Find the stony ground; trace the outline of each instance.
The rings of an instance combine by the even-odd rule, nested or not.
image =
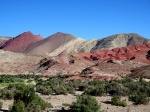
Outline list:
[[[103,110],[105,112],[150,112],[150,104],[146,105],[135,105],[131,102],[127,100],[129,99],[127,97],[123,97],[122,99],[126,99],[128,105],[127,107],[115,106],[114,106],[109,103],[111,100],[111,96],[104,96],[100,97],[96,97],[97,100],[100,105],[101,103],[101,110]],[[62,108],[62,104],[65,103],[71,104],[72,102],[76,101],[76,99],[74,95],[72,95],[68,94],[70,95],[65,95],[49,96],[42,96],[42,98],[43,98],[47,101],[51,103],[52,103],[53,107],[54,107],[51,112],[56,112],[53,110],[58,110]]]
[[[111,96],[104,96],[100,97],[96,97],[96,98],[98,102],[101,106],[101,110],[103,110],[105,112],[150,112],[150,103],[146,105],[135,105],[131,102],[127,100],[129,99],[126,97],[122,97],[122,99],[126,99],[128,105],[126,107],[116,106],[111,105],[110,100],[111,102]],[[50,96],[46,95],[40,95],[44,100],[52,104],[53,106],[53,108],[45,112],[57,112],[57,111],[62,109],[64,103],[71,104],[71,103],[76,101],[76,97],[73,95],[70,94],[66,95],[48,95]],[[8,109],[11,104],[12,106],[13,100],[1,100],[0,101],[4,102],[3,103],[2,109],[5,110],[7,110]]]

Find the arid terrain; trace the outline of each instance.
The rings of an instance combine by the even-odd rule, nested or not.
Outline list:
[[[106,37],[102,39],[85,40],[66,33],[58,32],[45,38],[40,35],[34,35],[31,31],[25,32],[15,37],[10,38],[5,36],[0,36],[0,75],[18,75],[18,74],[35,76],[40,77],[44,76],[49,77],[67,77],[62,81],[66,82],[77,81],[79,80],[84,82],[94,80],[107,81],[110,83],[114,80],[120,80],[127,77],[133,78],[142,77],[146,78],[146,81],[149,82],[150,74],[150,40],[143,37],[139,35],[134,33],[126,34],[118,34]],[[141,104],[136,106],[132,101],[129,101],[127,96],[122,96],[121,99],[126,99],[127,103],[126,107],[119,106],[115,106],[110,104],[112,96],[110,95],[104,95],[100,96],[95,97],[99,104],[101,104],[101,110],[108,112],[150,112],[150,104],[145,105]],[[61,94],[57,95],[52,94],[46,95],[42,94],[38,91],[36,91],[44,100],[52,104],[53,108],[48,111],[52,112],[65,108],[62,104],[65,103],[71,104],[71,103],[76,101],[76,94],[81,94],[82,92],[76,90],[75,94],[70,94],[65,95]],[[1,99],[3,103],[2,109],[7,110],[10,104],[13,104],[13,99],[9,100],[5,100]],[[3,87],[4,82],[0,82],[2,89],[8,86],[8,85]],[[34,86],[39,83],[32,81],[36,84]],[[149,90],[147,86],[147,91]],[[143,91],[142,89],[138,91]]]
[[[101,103],[101,110],[103,110],[105,112],[149,112],[150,108],[150,104],[146,105],[135,105],[130,101],[128,101],[128,98],[124,97],[122,97],[122,99],[126,99],[128,104],[128,106],[126,107],[120,107],[112,105],[106,102],[110,102],[111,101],[111,97],[109,96],[103,96],[101,97],[96,97],[97,100],[100,105]],[[65,107],[61,104],[66,103],[71,104],[71,103],[76,101],[76,97],[72,95],[51,95],[53,96],[49,95],[48,96],[46,95],[41,95],[42,98],[46,101],[52,104],[53,104],[53,108],[48,111],[49,112],[56,112],[62,109],[62,107]],[[6,110],[8,109],[11,104],[12,106],[13,101],[11,100],[0,100],[1,101],[3,101],[4,105],[3,103],[3,107],[2,109]]]

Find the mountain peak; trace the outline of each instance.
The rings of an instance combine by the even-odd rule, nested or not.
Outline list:
[[[61,32],[57,32],[54,34],[52,35],[61,35],[59,36],[64,35],[72,35],[70,34],[69,34]]]
[[[139,35],[134,33],[128,33],[130,34],[121,33],[123,34],[118,34],[110,36],[109,36],[98,41],[95,47],[94,48],[93,47],[91,51],[99,50],[104,49],[112,49],[118,47],[123,47],[131,45],[140,44],[150,43],[149,42],[149,40]]]
[[[35,35],[31,32],[29,31],[27,32],[21,33],[21,34],[11,39],[0,45],[0,49],[7,50],[7,51],[22,52],[24,48],[25,49],[27,47],[29,47],[27,46],[43,39],[43,37],[39,35]]]
[[[28,32],[24,32],[18,35],[32,35],[34,34],[30,31],[26,31]]]
[[[43,38],[40,34],[36,35],[35,35],[30,31],[26,31],[28,32],[24,32],[20,34],[17,36],[15,37],[23,37],[27,38],[27,37],[31,38],[35,37],[43,39]]]
[[[43,55],[45,54],[53,51],[62,45],[66,44],[67,43],[72,40],[76,39],[76,37],[70,34],[66,34],[61,32],[58,32],[41,41],[31,45],[28,49],[25,50],[25,54],[26,53],[34,55]]]

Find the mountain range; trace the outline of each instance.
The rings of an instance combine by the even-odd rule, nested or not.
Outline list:
[[[116,77],[124,76],[132,74],[133,69],[137,69],[139,67],[149,66],[150,62],[150,40],[139,35],[134,33],[124,34],[118,34],[106,37],[102,39],[85,40],[66,33],[58,32],[44,39],[41,35],[35,35],[29,31],[18,35],[18,36],[11,38],[3,36],[0,37],[0,65],[2,66],[0,69],[0,74],[30,74],[32,73],[44,75],[55,75],[74,74],[78,75],[83,73],[83,71],[90,72],[87,74],[92,75]]]

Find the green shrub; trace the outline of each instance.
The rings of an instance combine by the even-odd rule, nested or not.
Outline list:
[[[5,89],[0,90],[0,98],[5,99],[12,99],[14,96],[14,92],[10,90],[7,90],[7,88],[3,88]]]
[[[108,83],[106,86],[106,91],[111,95],[124,96],[125,96],[127,92],[126,93],[127,89],[128,88],[126,88],[121,84],[117,81],[118,82],[111,81],[113,82]]]
[[[66,88],[63,86],[58,86],[60,87],[56,88],[55,92],[57,95],[64,94],[62,95],[67,95],[67,93],[68,93]]]
[[[111,100],[112,101],[112,105],[119,106],[121,106],[126,107],[127,105],[126,100],[120,100],[122,99],[118,96],[113,96]]]
[[[105,92],[104,87],[102,86],[97,86],[95,87],[90,87],[85,90],[84,94],[95,96],[102,96]]]
[[[51,104],[50,104],[46,102],[36,94],[34,88],[30,86],[22,85],[22,87],[19,86],[19,90],[16,90],[14,97],[14,103],[12,107],[11,112],[26,112],[26,109],[29,112],[40,112],[45,109],[47,108],[51,108],[52,107]],[[18,111],[21,108],[24,110]]]
[[[24,102],[20,100],[19,100],[11,107],[13,108],[9,111],[12,112],[27,112],[26,109]]]
[[[45,109],[48,108],[52,108],[52,105],[51,104],[46,102],[41,98],[37,95],[35,95],[35,97],[27,106],[27,108],[28,112],[40,112]]]
[[[44,95],[49,95],[53,93],[52,89],[50,87],[42,86],[44,85],[39,85],[36,87],[36,91]]]
[[[100,106],[94,97],[86,95],[82,95],[84,96],[77,96],[77,101],[72,103],[72,105],[70,107],[70,111],[73,112],[99,112],[100,110]]]
[[[1,101],[0,104],[0,110],[2,107],[3,103]]]
[[[135,92],[131,95],[129,96],[129,100],[134,102],[136,104],[147,104],[149,101],[150,100],[146,93],[144,93],[136,91],[137,92]]]

